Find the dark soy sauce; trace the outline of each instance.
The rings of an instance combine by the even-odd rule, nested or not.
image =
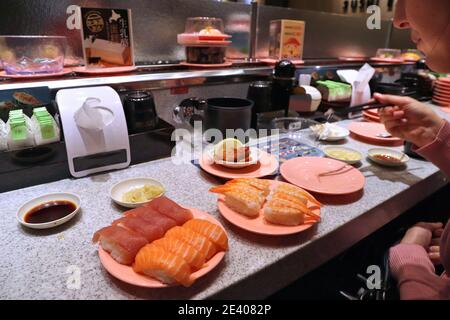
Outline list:
[[[25,214],[24,219],[25,222],[34,224],[45,223],[51,222],[62,218],[70,214],[76,210],[77,206],[73,203],[69,201],[63,200],[55,200],[53,201],[46,202],[35,207],[30,210]]]

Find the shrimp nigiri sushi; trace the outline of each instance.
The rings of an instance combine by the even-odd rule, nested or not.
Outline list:
[[[252,190],[254,188],[245,188],[241,186],[223,185],[224,186],[215,187],[210,189],[210,192],[223,194],[225,197],[224,201],[227,206],[231,209],[243,215],[253,218],[259,216],[259,212],[265,200],[264,195],[258,191]]]
[[[290,184],[283,183],[276,188],[275,192],[282,192],[288,194],[297,198],[305,204],[306,204],[308,200],[315,204],[317,206],[321,207],[322,205],[320,202],[311,195],[302,189],[293,185],[288,185]]]
[[[267,196],[270,192],[270,182],[269,180],[250,178],[237,178],[239,179],[234,179],[229,181],[224,185],[244,185],[249,186],[258,190],[263,193],[264,196]]]
[[[147,244],[146,238],[136,233],[120,227],[118,226],[109,226],[99,230],[93,235],[93,243],[99,242],[104,250],[110,253],[113,259],[120,263],[120,264],[131,265],[134,260],[136,255],[141,248]]]
[[[283,201],[275,199],[269,201],[265,206],[264,211],[264,216],[265,220],[271,223],[281,225],[290,226],[294,226],[299,225],[304,223],[304,213],[300,210],[291,206],[287,206]]]
[[[150,244],[143,247],[136,256],[133,266],[133,270],[138,273],[144,274],[157,279],[166,284],[172,284],[179,283],[188,288],[194,281],[191,276],[191,269],[188,263],[181,257],[157,246],[152,244]]]
[[[218,247],[223,250],[228,250],[228,239],[226,234],[222,228],[216,224],[210,222],[206,220],[198,219],[192,219],[185,223],[182,227],[188,228],[206,237]]]
[[[173,219],[177,222],[177,225],[181,225],[193,218],[191,211],[180,206],[175,202],[164,196],[162,196],[153,200],[149,203],[144,206],[153,209],[164,215],[169,217]]]
[[[163,249],[172,253],[178,255],[184,259],[190,266],[192,268],[196,270],[200,269],[204,264],[206,260],[206,255],[196,249],[192,246],[188,244],[188,243],[176,238],[167,238],[165,237],[155,241],[151,244]]]
[[[176,238],[187,243],[192,246],[205,255],[207,260],[208,260],[218,252],[217,248],[212,242],[202,235],[190,229],[178,226],[171,229],[166,233],[165,238]]]

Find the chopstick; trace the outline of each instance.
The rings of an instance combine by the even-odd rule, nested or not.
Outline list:
[[[333,112],[343,115],[354,112],[358,112],[367,110],[380,109],[385,108],[391,106],[390,104],[384,104],[379,102],[375,100],[373,100],[373,101],[347,108],[348,109],[336,110]],[[416,98],[417,101],[426,101],[430,99],[427,97],[419,97],[421,98]]]
[[[318,174],[318,178],[319,177],[330,175],[333,175],[339,173],[344,169],[350,169],[353,167],[349,166],[351,165],[345,164],[344,165],[336,169],[331,170]],[[346,172],[348,171],[343,171]]]
[[[375,100],[370,102],[354,106],[346,109],[336,110],[335,111],[336,113],[341,114],[346,114],[354,112],[358,112],[368,110],[375,109],[379,109],[384,108],[389,106],[381,103]]]

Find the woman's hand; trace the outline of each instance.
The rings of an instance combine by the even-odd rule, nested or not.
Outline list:
[[[375,93],[373,97],[381,103],[393,106],[384,108],[379,111],[381,121],[385,126],[388,132],[394,136],[411,142],[420,148],[434,141],[440,130],[446,121],[438,116],[432,109],[421,103],[409,97],[389,95],[384,95]]]
[[[443,232],[443,228],[438,228],[433,231],[433,237],[430,243],[430,245],[428,249],[428,255],[430,259],[433,263],[434,265],[438,265],[442,264],[440,256],[440,245],[441,239]]]
[[[428,250],[431,244],[433,236],[438,230],[443,228],[443,223],[426,223],[422,222],[417,224],[408,230],[405,235],[401,241],[402,244],[416,244],[421,246]]]

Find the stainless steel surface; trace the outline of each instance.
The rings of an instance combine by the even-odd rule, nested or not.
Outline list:
[[[38,81],[26,82],[8,82],[0,83],[0,90],[11,89],[17,89],[33,87],[47,86],[53,90],[68,88],[90,86],[110,85],[118,89],[156,89],[208,84],[213,83],[235,82],[248,81],[270,75],[272,70],[270,67],[253,67],[249,68],[234,68],[214,70],[185,71],[122,75],[102,77],[71,78],[71,77],[52,79],[43,79]]]
[[[394,27],[394,23],[392,18],[390,21],[389,19],[388,29],[387,33],[386,40],[384,48],[391,48],[390,45],[391,45],[392,37]]]
[[[221,18],[225,21],[225,30],[239,30],[229,51],[233,57],[248,58],[248,50],[245,32],[250,30],[249,18],[251,10],[251,5],[239,3],[221,2],[210,0],[154,0],[150,1],[138,0],[60,0],[56,1],[40,0],[1,0],[0,5],[0,29],[3,34],[20,35],[61,35],[69,37],[68,54],[77,57],[82,57],[80,31],[74,28],[74,5],[82,5],[86,7],[108,7],[131,8],[133,24],[136,61],[146,63],[162,60],[183,60],[185,56],[184,47],[177,44],[177,34],[183,32],[186,18],[193,16],[209,16]],[[300,19],[306,21],[305,58],[326,58],[360,54],[369,56],[373,55],[378,47],[384,46],[387,30],[387,21],[383,21],[381,30],[367,30],[366,25],[366,17],[359,18],[336,14],[259,5],[260,12],[258,16],[257,57],[267,56],[268,45],[269,23],[271,19]],[[408,48],[412,46],[407,32],[394,32],[392,46],[400,48]]]
[[[300,0],[278,1],[274,1],[266,0],[266,3],[273,3],[273,5],[280,5],[282,4],[294,9],[309,10],[338,14],[345,14],[346,16],[359,17],[366,17],[367,15],[366,9],[369,4],[369,1],[365,1],[366,6],[361,9],[359,6],[361,5],[361,1],[356,1],[357,8],[353,11],[351,8],[351,1],[348,1],[348,7],[347,11],[344,11],[344,4],[345,0]],[[377,1],[378,5],[381,10],[382,19],[388,20],[389,18],[393,17],[394,11],[389,9],[388,5],[388,1]]]
[[[284,19],[302,20],[306,22],[305,27],[304,51],[303,58],[308,59],[325,58],[347,56],[361,56],[370,57],[374,56],[378,48],[384,47],[386,38],[388,21],[381,21],[381,30],[369,30],[366,26],[366,18],[348,17],[344,15],[331,14],[319,12],[289,9],[267,6],[260,6],[260,10],[258,30],[258,48],[257,57],[267,56],[269,44],[269,20]]]
[[[248,61],[253,62],[251,61],[256,61],[256,57],[257,37],[257,31],[259,10],[258,9],[259,6],[257,1],[253,0],[251,4],[251,22],[250,27],[249,48],[249,54]]]
[[[174,107],[173,112],[173,118],[176,123],[181,124],[190,124],[193,116],[199,116],[203,118],[204,114],[204,110],[206,103],[205,99],[200,99],[193,97],[182,100],[182,101]]]

